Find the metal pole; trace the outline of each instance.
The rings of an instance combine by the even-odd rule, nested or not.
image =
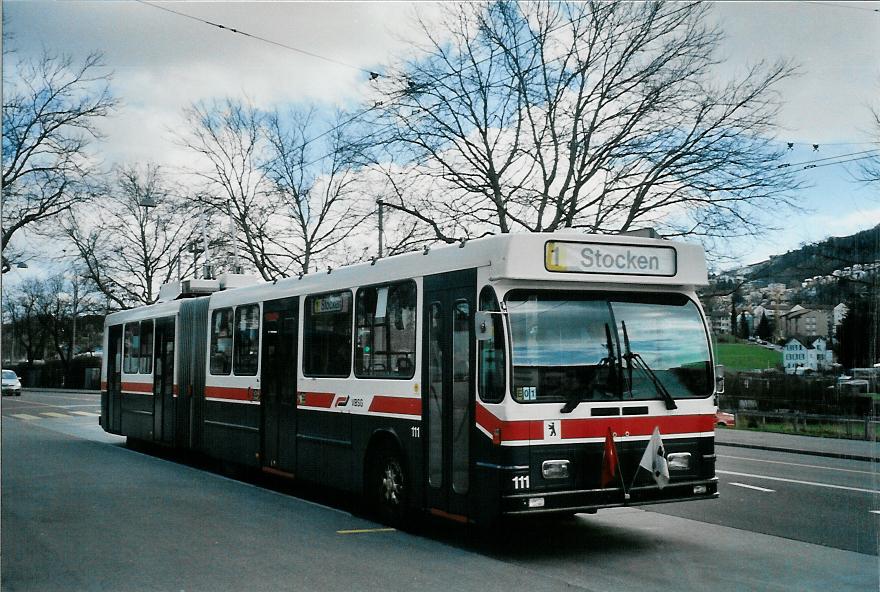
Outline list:
[[[231,204],[227,201],[227,212],[229,220],[229,234],[232,241],[233,249],[233,273],[237,274],[240,273],[239,264],[239,251],[235,233],[234,218],[233,220]]]
[[[205,254],[205,262],[203,266],[202,275],[202,279],[208,279],[208,268],[209,262],[208,245],[208,241],[206,233],[206,229],[204,213],[204,207],[200,212],[200,223],[202,239],[202,249]]]
[[[376,202],[378,206],[378,257],[381,258],[383,257],[383,234],[384,230],[383,223],[383,210],[384,202],[380,199]]]

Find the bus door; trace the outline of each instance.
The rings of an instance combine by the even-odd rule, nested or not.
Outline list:
[[[107,366],[107,397],[106,406],[102,405],[102,414],[106,423],[103,428],[111,433],[119,433],[121,429],[121,382],[122,360],[122,324],[109,327],[108,337]]]
[[[155,332],[154,399],[154,416],[153,439],[157,441],[170,444],[173,440],[174,418],[174,365],[175,343],[175,322],[173,317],[156,319]]]
[[[423,424],[425,431],[427,489],[427,507],[435,514],[447,514],[457,518],[468,517],[467,497],[470,489],[470,440],[474,409],[474,340],[472,319],[475,306],[476,270],[467,270],[424,277]]]
[[[291,473],[294,471],[296,458],[296,397],[298,314],[298,297],[264,302],[263,309],[262,362],[261,374],[262,446],[262,463],[264,467]]]

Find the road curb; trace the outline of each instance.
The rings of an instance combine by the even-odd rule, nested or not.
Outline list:
[[[770,446],[738,443],[723,443],[715,441],[715,446],[724,446],[753,449],[816,456],[832,458],[870,462],[880,462],[880,457],[855,454],[840,453],[821,451],[796,449],[792,448]]]
[[[101,390],[78,389],[38,388],[32,387],[23,387],[21,392],[41,392],[63,394],[61,393],[80,394],[100,394]]]

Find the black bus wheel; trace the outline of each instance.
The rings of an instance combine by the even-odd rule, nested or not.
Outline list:
[[[409,490],[409,485],[405,469],[396,451],[382,448],[374,458],[370,473],[370,495],[373,508],[381,521],[392,526],[402,526],[407,513]]]

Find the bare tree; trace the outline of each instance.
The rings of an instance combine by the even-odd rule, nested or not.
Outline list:
[[[268,117],[266,133],[269,144],[269,153],[265,169],[273,188],[272,198],[276,199],[290,219],[290,236],[275,241],[279,251],[293,261],[298,272],[307,273],[316,260],[328,263],[350,262],[338,259],[340,247],[372,212],[364,209],[357,199],[351,145],[344,135],[338,117],[324,143],[317,144],[309,138],[316,128],[314,110],[291,110],[282,118],[277,111]]]
[[[40,320],[40,302],[44,299],[45,288],[44,283],[36,279],[30,278],[9,289],[5,289],[3,293],[3,310],[4,324],[9,323],[16,344],[24,354],[28,364],[33,364],[34,360],[43,358],[47,338],[43,323]]]
[[[148,165],[144,167],[125,166],[116,169],[114,185],[105,189],[98,199],[99,208],[74,209],[61,224],[63,236],[74,246],[77,263],[83,274],[114,308],[122,308],[155,303],[159,287],[176,276],[181,267],[185,251],[196,233],[196,216],[187,197],[170,185],[159,166]]]
[[[37,302],[39,317],[47,342],[61,363],[65,377],[69,375],[70,363],[76,352],[76,343],[77,323],[80,317],[93,311],[97,308],[87,280],[74,270],[70,273],[63,273],[52,276],[42,282]]]
[[[228,99],[224,102],[198,103],[185,111],[186,132],[180,136],[181,143],[202,157],[202,165],[190,171],[204,183],[197,197],[218,223],[228,218],[231,222],[232,245],[226,245],[233,257],[243,261],[228,267],[239,267],[245,261],[267,280],[307,271],[317,265],[350,260],[345,256],[346,242],[370,211],[359,204],[352,171],[353,151],[344,135],[342,126],[330,126],[333,133],[321,134],[317,129],[320,123],[313,110],[292,109],[287,112],[264,113],[251,104]],[[314,140],[317,135],[324,139],[320,144]]]
[[[440,240],[518,230],[549,231],[572,227],[598,232],[627,230],[648,223],[669,235],[729,236],[755,230],[761,209],[782,204],[798,183],[789,169],[777,167],[783,153],[770,142],[779,101],[774,88],[794,71],[788,63],[755,66],[738,79],[719,86],[709,82],[721,33],[705,24],[708,5],[658,2],[634,3],[501,3],[447,5],[444,24],[419,22],[430,42],[423,58],[406,63],[383,89],[385,96],[373,134],[380,138],[382,150],[373,154],[374,168],[382,171],[395,191],[394,207],[421,221]]]
[[[197,103],[184,111],[186,131],[178,137],[181,143],[202,157],[203,165],[189,171],[203,182],[203,189],[196,197],[215,219],[231,219],[233,233],[231,249],[236,260],[241,254],[265,280],[285,275],[290,265],[290,260],[279,253],[273,241],[273,223],[277,218],[274,205],[268,197],[271,188],[263,168],[268,156],[268,147],[265,135],[266,115],[252,105],[229,99],[222,102]],[[232,267],[240,266],[242,261],[233,261]]]
[[[860,164],[856,178],[859,181],[871,184],[880,184],[880,155],[873,154]],[[880,140],[880,107],[871,108],[872,126],[872,131],[875,139]]]
[[[90,142],[101,137],[97,127],[101,119],[111,113],[117,103],[109,91],[110,74],[99,74],[102,66],[100,53],[90,54],[81,64],[75,64],[71,57],[44,53],[40,59],[22,60],[12,65],[4,64],[4,73],[12,72],[12,79],[4,79],[2,174],[3,208],[1,241],[4,250],[16,233],[62,213],[92,197],[91,177],[93,170],[89,150]],[[9,268],[9,261],[3,257],[3,272]]]

